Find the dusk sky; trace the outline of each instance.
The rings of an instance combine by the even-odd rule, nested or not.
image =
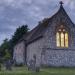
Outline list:
[[[17,27],[19,27],[19,26],[27,24],[31,30],[33,28],[38,24],[38,22],[45,18],[53,16],[51,15],[57,12],[55,11],[58,11],[60,4],[59,6],[59,1],[61,0],[0,0],[0,45],[5,38],[9,38],[9,40],[12,36]],[[75,0],[62,0],[64,4],[63,5],[66,11],[74,23],[75,23]]]

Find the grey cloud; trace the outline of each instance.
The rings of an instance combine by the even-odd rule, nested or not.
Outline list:
[[[40,22],[43,18],[48,17],[49,17],[57,11],[59,7],[59,4],[58,4],[60,0],[0,0],[0,34],[2,34],[0,37],[0,41],[1,43],[3,39],[7,37],[8,38],[10,38],[13,34],[16,28],[21,25],[26,24],[28,24],[30,29],[34,28],[38,23],[39,20]],[[64,6],[70,16],[73,21],[75,20],[75,16],[74,18],[75,14],[74,16],[75,8],[73,6],[75,5],[75,1],[73,0],[61,0],[64,2]],[[69,3],[69,7],[68,5]]]

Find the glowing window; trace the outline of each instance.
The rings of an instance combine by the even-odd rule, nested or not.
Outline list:
[[[65,47],[68,47],[68,33],[65,33]]]
[[[60,40],[61,38],[61,47],[64,47],[64,33],[62,31],[60,35],[61,36]]]
[[[56,40],[57,38],[57,46],[60,47],[60,40],[59,42],[60,39],[58,31],[56,35],[57,36]]]
[[[65,29],[59,29],[57,33],[56,34],[56,43],[57,47],[68,47],[68,34]],[[60,31],[59,32],[59,30],[60,30]]]

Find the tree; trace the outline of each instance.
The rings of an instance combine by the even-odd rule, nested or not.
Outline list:
[[[10,51],[9,48],[10,50],[9,41],[8,39],[5,39],[1,45],[0,48],[0,71],[1,69],[1,64],[7,59],[11,58],[10,52],[8,51]]]
[[[29,29],[27,25],[22,25],[24,26],[20,26],[19,29],[18,27],[14,33],[13,37],[12,37],[11,41],[13,45],[13,46],[21,39],[23,35],[27,33]]]
[[[15,33],[14,31],[14,34],[10,40],[9,40],[6,38],[3,42],[0,47],[0,57],[8,58],[12,57],[13,53],[13,48],[15,45],[19,40],[20,39],[21,39],[23,35],[27,33],[29,29],[27,25],[23,25],[16,29]]]
[[[5,56],[4,57],[6,70],[11,70],[12,69],[11,66],[12,68],[11,60],[11,56],[7,49],[5,51]]]
[[[3,42],[0,47],[0,55],[2,58],[5,54],[5,50],[9,50],[10,48],[9,44],[9,40],[6,38]]]
[[[10,53],[6,48],[5,53],[4,59],[6,60],[9,60],[11,57]]]

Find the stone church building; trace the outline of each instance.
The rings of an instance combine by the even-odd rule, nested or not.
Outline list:
[[[41,65],[50,66],[64,66],[75,67],[75,25],[71,20],[64,8],[61,2],[60,4],[60,8],[58,10],[52,17],[45,19],[37,26],[21,38],[16,45],[15,45],[13,54],[13,58],[16,62],[18,64],[26,64],[24,63],[28,64],[31,59],[32,61],[35,56],[36,58],[36,65],[41,66]]]

